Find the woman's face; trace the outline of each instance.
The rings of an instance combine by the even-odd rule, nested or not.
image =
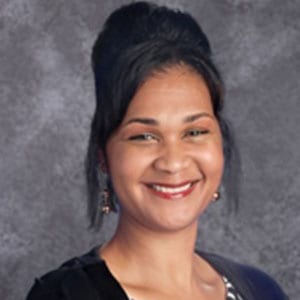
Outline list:
[[[208,205],[218,188],[222,174],[223,166],[222,140],[219,125],[214,115],[209,92],[205,83],[200,76],[186,67],[176,66],[152,76],[141,86],[131,101],[123,121],[115,133],[109,139],[106,148],[108,169],[121,206],[120,218],[122,222],[129,222],[135,226],[139,226],[158,231],[173,231],[196,225],[198,217]]]

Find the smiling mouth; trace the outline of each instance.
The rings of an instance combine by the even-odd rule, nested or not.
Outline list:
[[[192,181],[183,183],[178,185],[169,185],[155,183],[146,185],[151,191],[151,192],[160,197],[167,199],[176,199],[184,197],[190,194],[193,190],[198,180],[194,181]]]

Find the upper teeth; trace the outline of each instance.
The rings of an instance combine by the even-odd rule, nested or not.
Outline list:
[[[166,193],[177,193],[182,192],[190,188],[191,187],[191,183],[189,183],[183,186],[174,188],[166,187],[158,185],[152,185],[152,188],[158,191]]]

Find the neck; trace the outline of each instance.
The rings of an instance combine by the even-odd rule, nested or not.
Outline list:
[[[157,278],[159,273],[159,278],[164,277],[164,282],[170,281],[173,285],[175,281],[182,284],[192,278],[195,264],[195,257],[194,250],[197,232],[197,223],[193,224],[186,228],[175,231],[161,232],[148,229],[125,221],[121,218],[114,236],[101,250],[101,256],[107,263],[112,272],[119,275],[120,279],[126,278],[126,274],[131,274],[134,282],[142,273],[148,285],[151,278]]]

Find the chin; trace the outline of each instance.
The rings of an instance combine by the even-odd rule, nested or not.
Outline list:
[[[172,218],[167,218],[161,219],[160,222],[155,223],[157,224],[152,224],[151,228],[156,231],[173,233],[181,231],[190,229],[193,230],[197,228],[198,220],[198,216],[191,218],[187,218],[187,215],[182,215],[176,217],[172,216]]]

